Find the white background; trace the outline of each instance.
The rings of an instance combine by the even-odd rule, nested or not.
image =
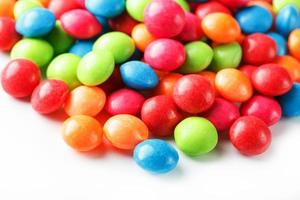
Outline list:
[[[0,200],[83,200],[98,199],[105,200],[112,199],[116,200],[123,199],[144,199],[227,200],[300,200],[300,118],[284,120],[272,128],[273,134],[273,140],[270,149],[263,155],[256,157],[245,157],[236,152],[228,141],[219,143],[217,149],[207,155],[196,158],[190,158],[180,153],[180,160],[178,168],[171,173],[164,175],[151,175],[137,167],[130,155],[110,149],[100,149],[88,154],[77,153],[64,144],[60,134],[61,123],[57,115],[46,117],[35,113],[27,101],[14,99],[5,94],[1,88],[0,96]],[[2,70],[9,58],[5,55],[0,53],[0,70]]]

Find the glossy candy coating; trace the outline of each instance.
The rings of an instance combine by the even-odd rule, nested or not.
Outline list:
[[[247,156],[253,156],[261,154],[267,150],[270,145],[271,141],[271,132],[266,124],[260,119],[256,117],[252,116],[244,116],[235,121],[235,122],[232,126],[229,133],[231,142],[239,152]]]
[[[195,13],[200,20],[201,20],[206,16],[213,13],[220,12],[225,13],[230,15],[231,13],[231,12],[227,7],[220,3],[215,1],[212,1],[208,2],[197,5],[197,7],[195,11]]]
[[[281,34],[285,37],[289,37],[288,36],[292,30],[293,31],[295,29],[300,28],[300,13],[298,9],[298,8],[293,5],[288,5],[279,11],[279,12],[276,17],[276,31]]]
[[[274,32],[269,33],[267,35],[273,39],[276,43],[277,49],[277,54],[278,56],[282,56],[287,54],[287,42],[285,38],[279,34]]]
[[[300,29],[295,29],[297,30],[292,31],[289,36],[288,41],[288,46],[290,54],[294,57],[300,61],[300,47],[299,49],[300,41]]]
[[[178,68],[185,62],[186,56],[185,50],[183,45],[179,42],[175,40],[171,39],[158,39],[148,45],[145,51],[144,57],[146,62],[153,68],[158,70],[167,71],[172,71]]]
[[[75,42],[71,47],[69,51],[69,53],[75,54],[76,55],[82,58],[84,56],[88,53],[92,51],[93,46],[94,42],[91,40],[79,40]]]
[[[288,117],[295,117],[300,116],[300,103],[299,105],[300,97],[300,85],[299,83],[295,83],[290,91],[282,96],[279,97],[278,100],[281,106],[283,116]]]
[[[276,64],[280,64],[279,65],[287,70],[292,80],[292,81],[296,81],[299,82],[300,80],[300,62],[296,61],[298,60],[291,56],[279,56],[275,61]]]
[[[295,6],[300,10],[300,2],[297,0],[273,0],[272,2],[274,10],[277,12],[281,10],[284,7],[290,4],[290,5],[294,5]]]
[[[71,91],[65,103],[64,107],[65,111],[69,116],[80,115],[95,116],[102,111],[106,101],[106,96],[103,90],[102,89],[97,87],[80,86]]]
[[[117,17],[113,18],[108,21],[109,25],[110,26],[112,30],[121,32],[125,33],[129,35],[131,35],[133,28],[139,23],[131,17],[125,12],[123,14]]]
[[[17,1],[14,6],[14,15],[15,19],[19,18],[20,16],[31,9],[35,8],[39,8],[43,6],[37,1],[29,0],[20,0],[22,1]]]
[[[13,18],[13,11],[16,0],[1,0],[0,3],[0,17],[8,17]]]
[[[103,17],[110,18],[115,17],[121,14],[122,14],[125,9],[125,0],[85,0],[85,5],[88,11],[97,16],[101,16]]]
[[[134,150],[133,157],[136,163],[143,169],[152,173],[159,174],[166,173],[172,171],[177,165],[179,158],[179,156],[177,152],[174,147],[173,147],[165,141],[156,139],[150,139],[142,142],[136,146]]]
[[[129,61],[120,66],[120,70],[121,76],[123,81],[128,87],[139,90],[145,90],[152,89],[156,87],[159,81],[159,80],[157,76],[154,71],[149,65],[139,61]]]
[[[162,96],[155,96],[146,100],[142,107],[141,114],[141,118],[145,124],[146,124],[149,129],[149,130],[153,135],[162,137],[166,136],[170,136],[173,135],[173,132],[176,125],[181,121],[182,117],[173,101],[172,97],[164,95],[160,95]]]
[[[136,145],[141,142],[147,139],[148,139],[148,129],[146,125],[138,118],[134,116],[125,114],[120,114],[122,115],[116,115],[108,119],[104,125],[104,132],[106,137],[113,146],[120,149],[127,150],[133,150]]]
[[[210,83],[206,79],[199,75],[186,75],[181,78],[175,83],[173,91],[173,99],[176,105],[182,110],[189,113],[193,114],[197,114],[203,112],[207,110],[211,107],[213,103],[215,98],[215,94],[213,88]]]
[[[10,51],[13,47],[21,38],[21,36],[16,32],[15,27],[15,22],[13,19],[6,17],[0,17],[0,51]]]
[[[221,3],[225,6],[233,10],[240,8],[246,5],[250,0],[216,0]]]
[[[95,119],[91,117],[82,115],[76,115],[78,116],[73,116],[69,118],[63,123],[62,132],[63,137],[66,143],[75,150],[84,152],[93,150],[101,144],[103,139],[102,140],[103,134],[103,130],[99,122]]]
[[[190,117],[185,119],[178,124],[175,129],[174,136],[177,147],[186,154],[190,156],[198,156],[202,154],[205,154],[213,150],[217,144],[218,140],[218,134],[216,129],[212,123],[205,118],[197,117]]]
[[[81,60],[78,66],[77,71],[77,76],[80,82],[84,84],[85,85],[91,86],[95,86],[103,83],[112,75],[114,68],[115,64],[113,55],[109,51],[99,50],[95,50],[85,55]]]
[[[201,23],[197,16],[189,12],[185,12],[185,25],[183,29],[179,35],[177,37],[180,41],[187,42],[193,41],[201,39],[204,35],[203,31],[202,30]]]
[[[176,82],[176,81],[180,79],[183,75],[176,73],[170,73],[160,79],[158,86],[155,89],[154,94],[157,95],[163,95],[172,96],[173,94],[173,89]]]
[[[148,5],[152,0],[127,0],[126,3],[126,7],[127,11],[131,17],[138,21],[143,22],[144,20],[144,11]]]
[[[32,62],[28,60],[22,59],[17,59],[10,61],[3,70],[1,76],[1,83],[3,88],[5,92],[12,96],[17,98],[21,98],[30,96],[35,88],[39,83],[41,79],[40,71],[39,70],[37,65]]]
[[[212,86],[215,93],[215,96],[219,96],[218,91],[216,89],[215,83],[216,73],[211,71],[205,70],[203,71],[202,71],[199,73],[198,74],[202,76],[205,79],[210,82],[211,86]]]
[[[33,92],[32,96],[31,97],[31,103],[33,108],[38,112],[42,114],[49,114],[54,112],[60,109],[65,102],[66,99],[69,92],[68,86],[62,81],[56,80],[45,80],[38,85]]]
[[[257,68],[257,66],[251,65],[243,65],[239,67],[239,70],[242,72],[251,80],[252,75],[253,73]]]
[[[144,52],[146,48],[149,44],[155,40],[155,37],[149,32],[144,24],[137,24],[133,29],[131,35],[133,40],[134,40],[136,48],[137,48],[141,51]]]
[[[51,0],[48,6],[48,9],[53,12],[57,19],[60,19],[61,15],[65,14],[64,13],[72,10],[81,8],[82,7],[78,4],[77,0],[66,0],[68,1],[60,0]]]

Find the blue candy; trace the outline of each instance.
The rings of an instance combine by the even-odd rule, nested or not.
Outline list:
[[[288,5],[279,11],[279,12],[276,18],[276,31],[286,37],[288,37],[289,33],[295,29],[300,28],[300,15],[299,11],[296,6],[290,5]]]
[[[136,163],[143,169],[152,173],[166,173],[172,170],[177,166],[179,158],[179,156],[177,152],[171,145],[166,142],[162,140],[156,139],[150,139],[142,142],[135,147],[133,156]]]
[[[120,68],[120,73],[123,81],[128,87],[139,90],[145,90],[152,89],[156,87],[159,81],[158,77],[154,71],[149,65],[139,61],[131,61],[124,63]]]
[[[287,54],[287,43],[285,38],[279,34],[277,33],[272,32],[267,34],[267,35],[271,37],[276,43],[277,47],[277,54],[278,56],[282,56]]]
[[[55,25],[56,19],[55,20],[55,15],[50,11],[46,9],[42,8],[33,8],[35,9],[31,9],[23,14],[17,19],[16,24],[16,31],[22,35],[26,37],[39,37],[44,36],[51,32]]]
[[[280,97],[278,97],[278,100],[282,108],[282,112],[283,116],[289,117],[293,117],[300,116],[300,85],[299,83],[295,83],[290,91],[284,95]]]
[[[79,56],[82,57],[91,51],[92,51],[93,46],[94,42],[93,40],[79,40],[70,48],[69,53],[71,53]]]
[[[264,8],[260,6],[249,6],[251,7],[247,7],[240,10],[236,13],[236,19],[240,25],[242,31],[247,34],[258,33],[264,33],[268,31],[271,27],[273,22],[273,17],[271,12]]]
[[[110,18],[115,17],[121,14],[122,14],[125,9],[125,0],[86,0],[85,3],[87,9],[92,13],[97,16],[101,16],[103,17]]]
[[[102,29],[101,34],[104,34],[111,31],[111,29],[109,25],[108,19],[104,17],[100,16],[96,16],[96,18],[101,25],[102,25]]]

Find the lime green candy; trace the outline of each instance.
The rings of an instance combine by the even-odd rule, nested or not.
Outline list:
[[[63,81],[69,86],[69,89],[73,89],[80,85],[81,85],[77,77],[77,71],[78,65],[81,59],[80,57],[73,54],[67,53],[57,56],[49,65],[47,71],[47,78],[50,79],[62,80]]]
[[[38,1],[28,0],[21,0],[23,1],[18,1],[15,3],[14,10],[14,15],[15,19],[16,19],[24,13],[33,8],[35,8],[42,7],[42,6]]]
[[[189,5],[186,0],[176,0],[177,3],[186,11],[190,11],[190,9]]]
[[[136,20],[142,22],[144,21],[144,11],[145,9],[152,0],[127,0],[126,3],[126,8],[129,15]]]
[[[300,1],[298,0],[273,0],[272,5],[273,3],[273,7],[275,11],[275,12],[279,12],[281,9],[287,5],[290,5],[291,4],[295,6],[300,10]]]
[[[25,38],[21,40],[20,40],[13,48],[11,52],[11,58],[14,59],[18,58],[22,58],[30,60],[35,63],[40,67],[43,67],[47,65],[51,60],[53,56],[54,51],[52,46],[46,41],[41,39],[35,39]]]
[[[192,156],[196,156],[207,153],[213,150],[217,144],[218,140],[218,136],[217,131],[213,124],[205,118],[197,117],[189,117],[181,122],[176,126],[174,135],[176,144],[181,151],[188,155]]]
[[[212,70],[217,72],[223,69],[228,68],[237,68],[239,65],[241,61],[242,57],[242,50],[240,44],[236,42],[232,43],[217,46],[213,49],[214,51],[213,61],[212,62],[210,67],[208,67]]]
[[[112,75],[114,68],[115,64],[113,55],[109,51],[101,50],[95,50],[85,55],[80,62],[77,71],[77,76],[81,83],[88,86],[95,86],[100,84],[104,82]]]
[[[199,41],[195,42],[188,43],[185,47],[186,57],[186,60],[184,64],[179,68],[179,72],[186,74],[199,72],[203,70],[209,66],[212,60],[213,56],[213,51],[210,46],[203,42]]]
[[[54,28],[45,38],[53,47],[54,49],[54,54],[56,55],[61,54],[67,52],[73,43],[74,41],[74,39],[66,33],[62,27],[60,22],[58,20]]]
[[[115,63],[119,64],[124,62],[130,58],[133,54],[135,49],[135,45],[133,40],[127,35],[125,33],[119,32],[111,32],[103,35],[94,43],[93,50],[104,50],[109,51],[113,54],[115,61]]]

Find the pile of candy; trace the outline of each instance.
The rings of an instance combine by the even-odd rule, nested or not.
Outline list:
[[[267,150],[271,142],[271,133],[269,127],[277,123],[282,116],[291,117],[300,116],[300,0],[189,0],[18,0],[0,0],[0,51],[10,51],[11,60],[3,70],[1,77],[3,89],[10,95],[17,98],[31,97],[32,107],[38,112],[46,115],[63,109],[70,117],[63,123],[62,134],[66,143],[77,151],[90,151],[103,144],[104,137],[113,147],[123,150],[133,151],[133,157],[137,164],[144,169],[154,173],[162,173],[169,172],[177,166],[179,157],[176,149],[162,139],[174,136],[176,146],[184,153],[190,156],[199,156],[213,150],[216,146],[220,135],[228,135],[233,146],[242,154],[250,156],[261,154]]]

